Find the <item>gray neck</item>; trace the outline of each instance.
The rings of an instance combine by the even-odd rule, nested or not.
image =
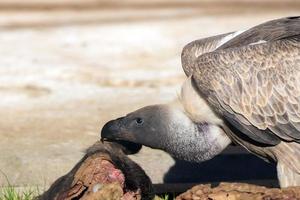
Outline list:
[[[171,128],[170,132],[170,136],[164,150],[171,154],[174,157],[183,160],[195,162],[199,162],[211,159],[212,158],[217,155],[229,145],[231,141],[219,127],[211,124],[203,123],[195,123],[191,121],[189,122],[184,122],[185,126],[179,125],[174,124]]]

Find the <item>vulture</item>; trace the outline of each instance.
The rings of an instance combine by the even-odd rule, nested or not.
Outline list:
[[[300,16],[277,19],[266,22],[246,30],[228,33],[194,41],[184,47],[181,56],[182,66],[187,78],[182,86],[178,101],[168,104],[152,105],[144,107],[115,120],[108,121],[102,129],[101,134],[102,140],[126,141],[166,151],[175,158],[193,162],[201,162],[212,158],[220,153],[232,142],[242,146],[252,153],[268,161],[277,163],[277,173],[279,181],[281,187],[294,186],[300,186]]]

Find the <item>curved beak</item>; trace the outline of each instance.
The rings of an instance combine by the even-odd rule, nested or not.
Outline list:
[[[118,138],[119,133],[121,132],[120,129],[120,120],[123,118],[117,118],[119,119],[109,121],[104,125],[101,131],[101,141],[108,140],[117,140]]]
[[[107,141],[112,141],[121,145],[122,147],[123,145],[123,150],[125,154],[134,154],[138,152],[139,152],[143,145],[132,142],[126,140],[126,135],[129,135],[122,132],[122,120],[124,117],[109,121],[103,126],[103,127],[101,131],[101,140],[102,142]]]

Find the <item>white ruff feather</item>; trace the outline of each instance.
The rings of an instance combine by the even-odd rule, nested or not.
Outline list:
[[[184,83],[181,90],[181,94],[180,99],[181,103],[183,106],[185,111],[191,119],[195,122],[205,122],[217,125],[222,125],[222,120],[216,116],[216,115],[212,110],[204,99],[203,100],[192,85],[191,78],[190,76]]]
[[[250,44],[248,45],[253,45],[265,43],[267,42],[264,40],[260,40],[258,41]]]
[[[216,48],[217,49],[218,48],[232,39],[237,36],[244,32],[246,30],[241,30],[243,31],[237,31],[224,37],[219,43]]]

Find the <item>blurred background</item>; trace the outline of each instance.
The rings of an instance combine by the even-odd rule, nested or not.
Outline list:
[[[148,104],[169,102],[176,98],[185,77],[181,68],[180,55],[183,46],[193,40],[218,34],[245,29],[271,19],[300,14],[300,1],[296,0],[168,0],[154,0],[150,1],[126,0],[0,0],[0,140],[0,185],[7,185],[7,176],[10,183],[16,186],[33,185],[47,186],[58,177],[69,171],[82,156],[86,148],[98,140],[101,127],[105,122]],[[224,154],[205,164],[194,165],[176,161],[161,151],[143,148],[141,154],[130,156],[145,169],[155,183],[170,182],[204,182],[208,181],[256,179],[270,181],[275,179],[275,169],[273,165],[267,164],[244,151],[231,146]]]

